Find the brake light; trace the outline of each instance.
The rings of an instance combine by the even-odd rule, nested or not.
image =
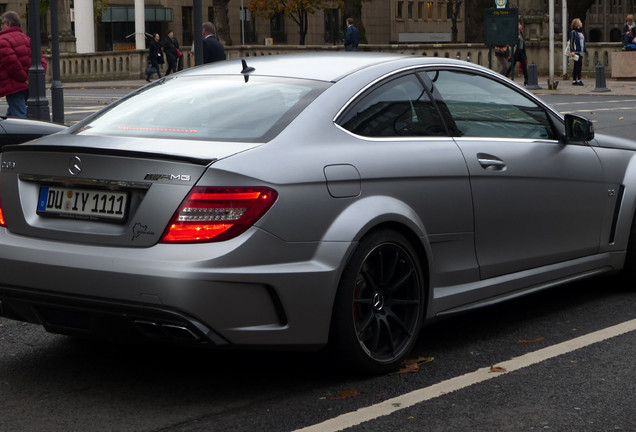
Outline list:
[[[277,198],[277,193],[273,190],[265,187],[225,188],[195,187],[181,205],[173,217],[164,234],[161,243],[184,243],[222,241],[232,238],[244,232],[256,222],[273,204]]]
[[[1,207],[0,210],[0,226],[2,227],[6,227],[5,221],[3,215]]]

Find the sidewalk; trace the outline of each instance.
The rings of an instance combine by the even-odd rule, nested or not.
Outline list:
[[[583,94],[590,95],[623,96],[636,96],[636,81],[626,80],[615,80],[606,76],[604,88],[596,88],[596,77],[583,77],[584,86],[578,86],[572,85],[572,79],[564,80],[559,76],[555,76],[555,82],[559,82],[555,91],[548,89],[548,76],[538,76],[538,85],[541,89],[528,89],[533,93],[540,96],[548,94],[561,95],[579,95]],[[523,86],[523,77],[515,77],[515,82]]]
[[[605,87],[610,91],[600,91],[596,87],[596,78],[592,77],[584,77],[582,80],[585,86],[573,86],[571,80],[562,80],[560,76],[555,76],[555,81],[558,81],[557,90],[549,90],[547,84],[548,76],[538,76],[538,85],[541,89],[530,89],[531,92],[537,95],[553,94],[558,95],[578,95],[583,94],[621,96],[636,96],[636,81],[616,80],[606,77]],[[137,80],[107,81],[67,83],[62,83],[63,88],[68,89],[105,89],[112,88],[133,90],[141,87],[147,83],[144,79]],[[523,77],[516,76],[514,81],[523,86]],[[50,90],[50,83],[46,88]]]

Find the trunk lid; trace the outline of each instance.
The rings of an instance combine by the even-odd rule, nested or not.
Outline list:
[[[210,164],[219,159],[250,148],[257,144],[226,143],[90,136],[86,137],[63,134],[55,137],[47,137],[27,144],[6,147],[1,154],[0,187],[0,202],[7,230],[15,234],[58,241],[111,246],[147,247],[157,243],[180,204]]]

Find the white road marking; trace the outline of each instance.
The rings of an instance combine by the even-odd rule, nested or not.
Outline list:
[[[576,102],[573,101],[569,102],[556,102],[550,105],[556,106],[563,105],[583,105],[600,104],[605,105],[615,103],[621,103],[636,102],[636,99],[611,100],[601,100],[603,99],[595,100],[591,99],[586,101]]]
[[[556,357],[623,334],[631,332],[636,330],[636,319],[620,324],[526,354],[495,365],[497,369],[502,368],[506,370],[505,372],[492,372],[490,367],[483,368],[471,373],[456,377],[425,388],[419,389],[374,405],[362,408],[305,428],[299,429],[293,432],[335,432],[364,423],[409,407],[488,380]]]
[[[595,108],[597,109],[591,108],[575,110],[562,111],[560,112],[564,114],[567,113],[588,112],[586,113],[592,112],[592,113],[596,112],[607,111],[633,110],[635,108],[633,107],[614,107],[610,108]]]

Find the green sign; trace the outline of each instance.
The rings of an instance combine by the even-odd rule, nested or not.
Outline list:
[[[515,45],[518,38],[518,8],[507,8],[503,9],[495,8],[485,9],[485,44],[490,47],[504,45]]]

